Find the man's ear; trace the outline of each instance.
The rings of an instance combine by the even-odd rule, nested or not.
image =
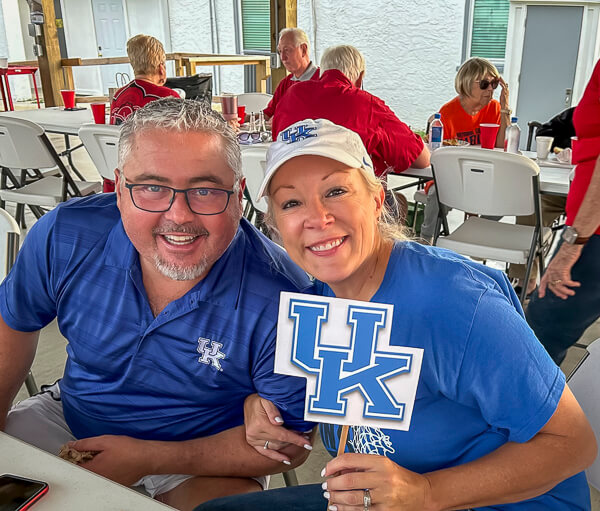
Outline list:
[[[244,177],[240,180],[239,184],[238,199],[241,205],[244,195],[244,191],[246,187],[246,178]]]
[[[365,71],[361,71],[361,72],[354,85],[358,88],[361,88],[363,82],[364,76]]]
[[[160,85],[164,85],[166,81],[167,77],[166,70],[166,63],[160,63],[158,69],[158,74],[160,78]]]
[[[115,190],[117,198],[117,203],[118,207],[120,205],[121,197],[121,193],[120,180],[125,178],[121,176],[121,172],[120,171],[117,167],[114,172],[115,174]]]
[[[302,43],[301,46],[302,52],[302,56],[304,57],[308,57],[308,47],[306,43]]]

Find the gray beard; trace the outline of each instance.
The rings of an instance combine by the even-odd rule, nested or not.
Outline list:
[[[204,255],[201,260],[193,266],[185,267],[178,266],[176,263],[167,263],[158,256],[158,254],[154,254],[154,261],[156,269],[163,275],[173,280],[180,281],[186,281],[198,279],[200,277],[205,273],[208,268],[208,261]]]

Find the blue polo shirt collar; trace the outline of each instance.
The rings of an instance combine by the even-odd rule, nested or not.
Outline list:
[[[175,302],[183,301],[188,306],[195,306],[199,302],[206,302],[234,309],[238,307],[243,279],[243,273],[245,253],[245,240],[240,226],[229,246],[224,253],[215,263],[206,277],[180,299]],[[137,287],[143,289],[143,285],[141,281],[141,267],[139,261],[139,255],[126,233],[120,219],[109,233],[103,255],[106,265],[127,270],[134,280]],[[235,262],[227,263],[232,256]]]

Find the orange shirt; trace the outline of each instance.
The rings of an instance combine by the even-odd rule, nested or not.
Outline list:
[[[464,140],[468,142],[472,145],[480,144],[480,124],[485,123],[493,123],[500,124],[500,103],[496,100],[492,100],[475,115],[470,115],[463,109],[458,96],[442,106],[440,110],[442,123],[444,128],[444,139],[455,139]]]

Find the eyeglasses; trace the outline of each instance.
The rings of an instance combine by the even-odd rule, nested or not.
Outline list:
[[[494,88],[494,90],[498,87],[499,83],[499,78],[495,78],[491,80],[486,79],[480,80],[475,80],[475,82],[478,82],[481,90],[486,90],[489,86],[491,84],[493,90]]]
[[[239,143],[246,145],[262,142],[261,132],[253,132],[252,133],[246,132],[241,132],[237,135]]]
[[[167,186],[151,184],[125,184],[125,187],[129,189],[132,201],[136,208],[149,212],[166,212],[171,208],[177,193],[184,193],[187,204],[191,211],[200,215],[216,215],[222,213],[227,209],[230,198],[234,191],[215,188],[199,188],[177,189]]]

